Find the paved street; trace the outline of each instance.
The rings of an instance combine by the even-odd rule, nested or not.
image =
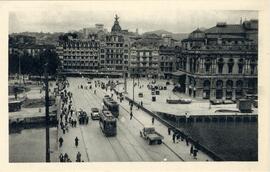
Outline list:
[[[140,110],[134,110],[134,117],[131,121],[129,118],[128,103],[129,102],[125,101],[120,104],[120,114],[117,123],[117,133],[116,137],[105,137],[101,131],[98,121],[90,121],[88,125],[79,125],[75,128],[70,127],[68,133],[64,134],[59,129],[59,137],[62,136],[64,140],[63,146],[60,148],[60,152],[67,153],[73,162],[76,160],[76,155],[79,150],[82,155],[82,160],[85,161],[99,162],[114,161],[157,161],[194,161],[193,157],[189,155],[189,151],[190,147],[183,142],[172,144],[172,136],[169,136],[167,132],[167,128],[157,121],[156,120],[154,125],[157,131],[161,133],[165,137],[163,145],[149,145],[145,140],[140,137],[139,132],[144,125],[151,125],[151,117],[147,114]],[[78,89],[79,84],[87,85],[86,79],[78,78],[69,78],[70,87],[67,89],[73,93],[73,105],[77,110],[82,109],[89,113],[92,107],[102,108],[102,99],[105,94],[111,95],[110,91],[106,92],[105,90],[97,89],[97,94],[95,95],[93,90],[85,89]],[[197,159],[200,161],[212,160],[209,157],[199,152]],[[78,148],[75,147],[74,140],[76,136],[79,138],[79,144]],[[115,94],[114,99],[116,100]]]

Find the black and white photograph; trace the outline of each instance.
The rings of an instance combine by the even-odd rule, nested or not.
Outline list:
[[[58,163],[62,166],[66,163],[77,164],[106,163],[111,162],[119,164],[127,162],[153,162],[165,164],[174,162],[184,166],[187,162],[207,164],[213,162],[260,163],[260,132],[261,116],[268,115],[261,112],[261,96],[269,96],[267,91],[264,95],[260,93],[264,81],[259,81],[261,55],[260,51],[261,33],[261,13],[258,7],[253,9],[188,8],[173,6],[177,2],[168,3],[168,9],[163,1],[156,3],[150,1],[144,5],[143,1],[128,3],[136,5],[121,5],[121,1],[106,3],[93,1],[87,5],[80,4],[68,5],[38,3],[32,7],[25,5],[18,6],[7,11],[7,40],[8,101],[7,143],[9,164],[26,163]],[[264,80],[268,80],[270,74],[266,74]]]

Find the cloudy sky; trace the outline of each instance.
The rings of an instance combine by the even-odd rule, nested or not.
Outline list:
[[[140,33],[148,31],[162,29],[176,33],[188,33],[199,27],[203,27],[208,28],[213,26],[218,22],[226,22],[230,24],[237,24],[240,22],[240,18],[244,19],[257,19],[258,15],[257,11],[236,10],[232,11],[210,10],[196,10],[180,8],[164,9],[151,7],[146,5],[144,9],[138,10],[138,7],[129,6],[128,8],[119,8],[115,6],[111,9],[110,6],[100,7],[91,6],[82,8],[75,7],[73,8],[61,6],[42,6],[39,8],[20,8],[15,10],[11,10],[9,14],[9,33],[29,31],[38,32],[67,32],[71,30],[78,30],[87,27],[92,27],[97,23],[103,23],[109,31],[113,23],[115,13],[120,17],[120,24],[123,29],[127,29],[134,31],[138,28]]]

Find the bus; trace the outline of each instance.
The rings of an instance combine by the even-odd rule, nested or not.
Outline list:
[[[100,127],[102,131],[106,137],[111,136],[115,136],[117,133],[117,123],[116,119],[112,114],[110,111],[106,110],[102,110],[102,114],[101,112],[99,120]]]
[[[119,104],[111,98],[109,97],[104,97],[103,99],[103,103],[106,109],[108,109],[117,119],[119,115]]]

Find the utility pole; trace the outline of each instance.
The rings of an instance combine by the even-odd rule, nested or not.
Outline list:
[[[46,117],[46,162],[50,162],[50,146],[49,129],[49,93],[48,76],[47,69],[48,63],[46,63],[45,66],[45,71],[44,69],[45,73],[45,101]]]
[[[126,72],[124,72],[124,92],[126,95],[127,91],[127,83],[126,76]]]
[[[134,67],[133,69],[133,103],[134,101]]]
[[[21,68],[20,55],[19,56],[19,84],[21,87]]]

